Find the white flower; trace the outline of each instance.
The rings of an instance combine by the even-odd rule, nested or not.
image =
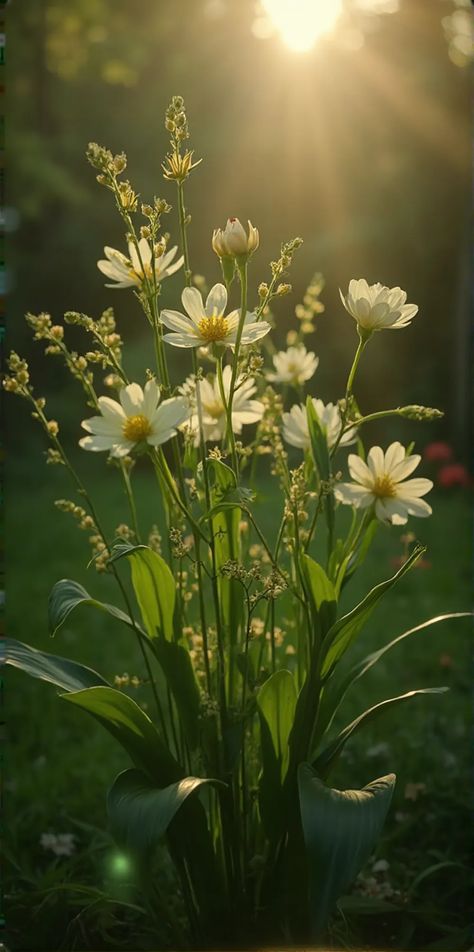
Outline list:
[[[236,218],[227,219],[225,230],[217,229],[213,230],[212,245],[213,249],[219,257],[233,257],[252,254],[259,247],[259,231],[248,221],[249,234],[247,235],[240,221]]]
[[[189,414],[189,403],[182,397],[176,397],[165,400],[160,404],[160,392],[155,380],[149,380],[143,389],[136,383],[129,384],[120,391],[120,403],[108,397],[100,397],[98,403],[102,415],[82,421],[82,427],[92,435],[86,436],[79,441],[82,448],[92,451],[110,451],[113,457],[127,456],[138,443],[145,442],[152,446],[159,446],[176,434],[178,426],[183,423]]]
[[[389,289],[379,283],[369,286],[365,279],[352,279],[349,284],[348,292],[346,296],[340,291],[341,298],[344,306],[362,329],[369,331],[380,330],[386,328],[397,329],[407,326],[418,311],[418,306],[406,303],[407,294],[398,287]]]
[[[138,243],[139,255],[133,242],[128,242],[129,258],[120,252],[109,247],[104,247],[104,252],[108,260],[100,260],[96,263],[100,271],[113,281],[105,287],[120,288],[135,286],[139,287],[145,277],[149,279],[153,278],[152,265],[152,249],[146,238],[141,238]],[[176,272],[183,265],[183,256],[173,263],[177,250],[176,246],[163,254],[155,257],[154,268],[156,283]],[[143,263],[143,269],[140,261],[140,255]]]
[[[431,480],[424,478],[407,479],[420,462],[421,456],[415,454],[406,457],[404,447],[398,442],[393,442],[385,452],[378,446],[372,447],[368,453],[366,464],[358,455],[350,454],[348,460],[349,471],[354,482],[338,484],[335,490],[336,497],[343,503],[359,508],[365,508],[375,505],[375,516],[381,521],[395,525],[404,525],[407,521],[408,515],[423,517],[430,516],[432,508],[421,498],[434,486]]]
[[[184,348],[205,346],[211,343],[219,343],[233,348],[235,344],[240,314],[240,310],[235,310],[224,316],[227,300],[227,292],[224,285],[216,284],[211,290],[204,305],[202,296],[197,288],[184,288],[182,295],[182,304],[188,316],[176,311],[164,309],[161,313],[161,321],[174,332],[164,335],[164,340],[175,346]],[[271,326],[265,321],[257,322],[253,313],[247,311],[240,344],[246,345],[253,343],[267,334]]]
[[[43,833],[40,839],[40,843],[43,849],[52,851],[57,856],[64,856],[68,857],[72,855],[75,850],[75,838],[74,834],[65,834]]]
[[[182,429],[187,428],[193,434],[195,447],[199,445],[200,438],[196,388],[198,388],[201,403],[204,441],[219,441],[224,437],[226,429],[226,414],[217,376],[211,384],[206,378],[196,382],[194,378],[188,378],[182,389],[183,393],[190,398],[192,406],[191,414],[188,421],[183,425]],[[253,379],[244,379],[241,374],[236,380],[232,409],[232,428],[234,433],[240,434],[243,425],[257,422],[263,417],[264,405],[258,400],[250,399],[257,390]],[[223,371],[223,387],[226,400],[228,400],[232,373],[231,367],[227,365]]]
[[[310,438],[307,417],[306,406],[295,404],[290,411],[283,414],[283,436],[286,442],[294,446],[305,450],[310,447]],[[341,420],[338,406],[331,403],[324,404],[322,400],[313,398],[313,405],[320,422],[325,429],[329,450],[335,445],[341,429]],[[343,446],[354,442],[356,438],[356,427],[347,431],[342,438],[339,445]]]
[[[285,351],[281,351],[273,356],[273,363],[277,373],[267,373],[267,379],[273,382],[288,383],[295,385],[300,385],[311,378],[314,374],[319,363],[319,359],[315,356],[314,352],[307,352],[306,348],[303,344],[299,346],[291,346]]]

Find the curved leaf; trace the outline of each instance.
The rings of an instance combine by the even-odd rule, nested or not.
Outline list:
[[[333,675],[326,682],[322,691],[315,734],[316,742],[330,726],[337,711],[348,690],[388,652],[397,644],[413,634],[444,621],[460,618],[474,617],[472,612],[460,612],[441,615],[428,620],[404,632],[382,647],[355,664],[347,673],[338,679]]]
[[[450,689],[446,687],[433,687],[435,688],[416,689],[399,696],[385,700],[368,709],[343,729],[335,739],[321,753],[316,759],[313,764],[319,775],[326,777],[349,738],[366,723],[384,712],[387,708],[421,694],[440,694],[445,693]]]
[[[310,596],[310,605],[312,620],[320,639],[324,638],[336,620],[337,610],[337,598],[335,588],[322,567],[313,559],[305,554],[301,558],[303,576]]]
[[[126,543],[114,547],[111,562],[126,556],[130,561],[132,582],[144,625],[150,638],[154,638],[158,635],[172,641],[173,633],[173,618],[176,595],[176,585],[170,569],[164,559],[149,547],[142,545],[133,546]]]
[[[194,670],[188,649],[184,645],[159,639],[155,639],[153,646],[154,653],[162,669],[173,696],[184,732],[191,749],[195,749],[199,741],[200,723],[199,719],[200,709],[200,693]]]
[[[53,637],[65,622],[70,613],[83,604],[90,605],[124,623],[133,630],[145,636],[145,632],[124,612],[115,606],[101,602],[91,596],[83,586],[73,580],[63,579],[56,583],[50,593],[48,606],[50,630]]]
[[[390,805],[396,777],[391,774],[370,783],[361,790],[351,790],[341,791],[329,788],[313,771],[309,764],[303,763],[298,770],[298,781],[301,816],[309,873],[309,892],[312,938],[318,940],[326,927],[333,905],[341,894],[347,889],[369,857],[378,839]]]
[[[281,831],[285,814],[283,792],[283,783],[289,766],[289,738],[293,724],[297,700],[297,692],[293,676],[290,671],[283,669],[273,673],[258,691],[256,699],[260,720],[262,759],[262,771],[259,784],[259,806],[265,828],[271,838],[278,837]]]
[[[357,637],[376,606],[385,593],[391,589],[408,571],[426,550],[424,546],[418,545],[404,564],[393,577],[375,586],[359,604],[347,614],[338,620],[329,631],[323,647],[323,659],[321,669],[322,677],[328,675],[338,660]]]
[[[1,662],[20,669],[31,676],[51,683],[65,691],[75,691],[96,686],[109,686],[107,681],[94,670],[76,662],[54,655],[42,652],[28,645],[13,639],[5,638],[0,641]]]
[[[150,782],[147,776],[137,769],[128,769],[119,774],[107,795],[107,808],[114,835],[127,848],[143,851],[151,850],[166,832],[170,823],[188,796],[204,784],[218,782],[213,780],[187,777],[163,788],[158,788]]]
[[[137,767],[144,771],[158,787],[164,787],[181,779],[184,772],[165,745],[153,723],[144,711],[127,695],[111,687],[103,687],[99,686],[63,695],[62,698],[90,712],[119,742],[129,755]]]

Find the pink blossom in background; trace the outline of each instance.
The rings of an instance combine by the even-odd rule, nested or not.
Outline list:
[[[462,487],[469,487],[472,483],[471,477],[466,467],[460,463],[451,463],[440,468],[437,475],[437,485],[443,488]]]
[[[451,460],[453,457],[453,449],[449,443],[442,441],[429,443],[423,450],[423,457],[425,461],[434,462],[445,462]]]

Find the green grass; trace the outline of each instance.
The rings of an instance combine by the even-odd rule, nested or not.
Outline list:
[[[438,865],[446,861],[468,865],[466,839],[469,779],[469,623],[455,620],[420,633],[395,648],[347,697],[337,726],[342,727],[373,703],[413,688],[445,684],[451,688],[446,696],[416,698],[370,725],[350,742],[332,779],[336,787],[358,787],[392,770],[398,774],[395,799],[377,855],[391,864],[383,878],[406,897],[415,882],[415,893],[402,905],[389,898],[385,909],[376,900],[351,897],[334,921],[334,942],[347,947],[427,948],[466,949],[467,894],[466,873],[454,867]],[[128,900],[134,899],[116,883],[112,888],[108,861],[115,848],[106,831],[105,790],[117,772],[127,766],[125,754],[93,720],[59,700],[53,688],[10,669],[6,673],[5,707],[8,734],[5,774],[7,940],[13,949],[152,948],[138,913],[93,894],[59,893],[57,887],[71,882]],[[47,598],[52,585],[61,577],[75,578],[100,599],[119,603],[112,580],[87,567],[89,552],[85,533],[78,532],[71,517],[53,509],[54,498],[73,496],[63,467],[31,467],[25,458],[9,464],[7,634],[42,649],[75,658],[98,669],[108,679],[124,672],[141,674],[140,658],[132,633],[101,614],[85,608],[71,617],[52,643],[47,626]],[[470,558],[469,499],[459,493],[433,497],[434,517],[411,526],[428,547],[429,566],[412,570],[376,611],[349,660],[365,655],[411,626],[440,613],[470,608],[469,575]],[[400,531],[380,529],[365,566],[344,593],[344,608],[352,607],[371,586],[394,573],[393,560],[401,554]],[[128,518],[121,484],[101,459],[78,458],[82,469],[93,473],[88,480],[109,532]],[[159,498],[142,465],[134,476],[139,512],[144,528],[159,519]],[[71,859],[56,860],[39,845],[42,832],[74,832],[78,849]],[[271,538],[276,520],[274,495],[263,482],[262,524]],[[415,801],[405,796],[409,784],[424,784]],[[434,871],[416,884],[416,876],[432,867]],[[147,703],[146,689],[141,689],[137,699]]]

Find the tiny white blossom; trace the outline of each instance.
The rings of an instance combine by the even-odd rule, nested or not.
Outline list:
[[[75,838],[74,834],[66,834],[42,833],[40,840],[40,844],[43,849],[51,851],[58,857],[63,856],[68,857],[72,855],[75,850]]]
[[[108,247],[103,248],[107,259],[98,260],[97,265],[100,271],[113,282],[105,287],[122,288],[136,286],[140,287],[145,277],[149,279],[153,278],[152,263],[152,249],[149,243],[145,238],[141,238],[138,243],[139,255],[133,241],[128,242],[129,258],[119,251]],[[164,254],[154,257],[154,272],[157,283],[176,272],[182,266],[184,259],[182,255],[178,260],[173,262],[177,251],[177,245]]]
[[[259,247],[259,232],[248,220],[248,228],[249,230],[248,237],[239,219],[235,218],[227,219],[226,229],[215,229],[213,233],[212,242],[213,249],[219,257],[232,257],[251,254]]]
[[[306,407],[302,405],[295,404],[289,412],[283,413],[282,417],[283,425],[283,437],[288,444],[304,450],[310,448],[310,438]],[[320,422],[325,429],[329,450],[336,444],[341,428],[341,420],[339,408],[331,402],[325,405],[321,399],[312,398],[313,405]],[[356,438],[356,427],[347,431],[342,438],[339,445],[344,446],[354,442]]]
[[[374,506],[375,515],[380,521],[396,525],[405,525],[409,515],[428,517],[433,511],[426,501],[420,498],[430,491],[433,485],[431,480],[424,478],[407,479],[420,462],[422,456],[415,454],[406,456],[405,449],[399,442],[393,442],[385,452],[378,446],[372,447],[368,454],[366,463],[357,455],[351,454],[348,458],[349,471],[354,483],[339,483],[335,490],[336,497],[343,503],[359,508]]]
[[[271,372],[267,373],[267,379],[273,382],[293,384],[297,386],[302,384],[313,376],[319,364],[319,358],[315,356],[314,352],[307,352],[306,348],[303,344],[299,346],[291,346],[285,351],[280,351],[272,357],[276,373]]]
[[[199,393],[201,405],[204,441],[219,441],[224,437],[226,429],[226,414],[217,376],[212,383],[205,378],[197,381],[193,378],[188,378],[182,388],[183,394],[189,397],[192,407],[189,419],[182,427],[183,430],[188,429],[193,435],[194,446],[199,446],[200,438],[197,399]],[[264,407],[260,401],[251,398],[256,391],[256,385],[252,378],[245,379],[242,375],[237,377],[232,406],[232,431],[240,435],[243,425],[257,422],[263,417]],[[226,402],[229,396],[232,371],[228,364],[223,371],[223,386]]]
[[[182,303],[187,315],[171,310],[166,309],[161,312],[161,321],[174,333],[164,334],[164,340],[177,347],[186,348],[206,346],[211,343],[216,343],[233,348],[235,346],[240,314],[240,310],[234,310],[225,317],[225,309],[227,305],[227,291],[224,285],[216,283],[209,293],[205,304],[198,288],[188,287],[183,290]],[[247,312],[245,319],[241,340],[242,345],[251,344],[265,336],[270,331],[270,324],[264,321],[258,322],[254,313]]]
[[[340,291],[342,302],[345,308],[363,330],[368,331],[387,329],[397,329],[407,326],[418,311],[418,306],[411,304],[406,304],[407,294],[398,287],[392,288],[385,287],[379,283],[369,286],[365,279],[352,279],[349,284],[348,292],[346,296]]]
[[[182,397],[173,397],[160,403],[160,392],[155,380],[149,380],[143,389],[136,383],[129,384],[119,392],[120,403],[108,397],[100,397],[98,401],[101,415],[82,421],[82,427],[90,434],[79,441],[81,448],[92,451],[110,451],[112,457],[122,457],[128,455],[138,443],[145,442],[152,446],[159,446],[176,434],[178,426],[183,423],[189,413],[189,403]]]

